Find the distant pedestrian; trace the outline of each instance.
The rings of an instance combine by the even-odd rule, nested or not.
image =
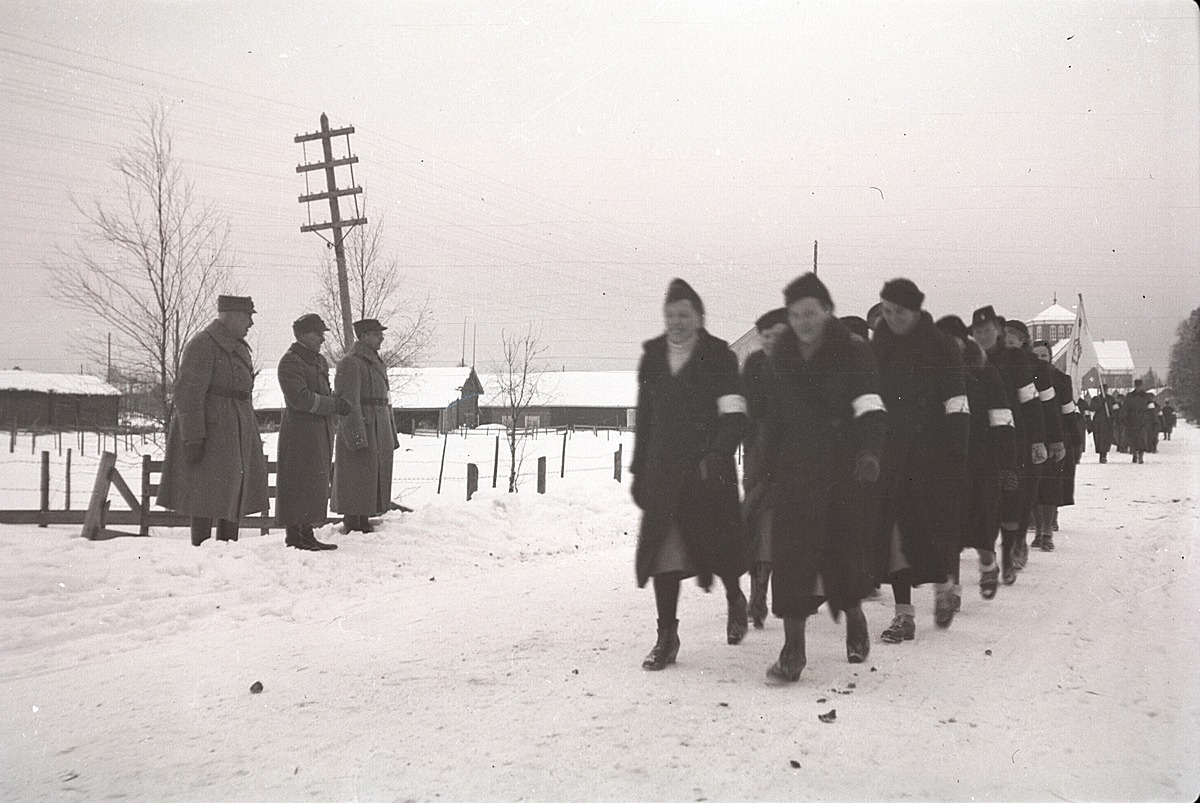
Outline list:
[[[1107,463],[1108,454],[1113,444],[1113,399],[1108,395],[1106,386],[1101,385],[1099,393],[1093,398],[1089,404],[1090,415],[1089,420],[1089,428],[1092,435],[1094,449],[1098,453],[1100,463]]]
[[[886,422],[871,346],[850,332],[833,314],[834,304],[826,286],[812,273],[805,273],[783,290],[789,322],[767,367],[772,375],[764,416],[769,482],[766,504],[770,512],[773,552],[772,611],[784,620],[784,643],[777,661],[767,671],[773,681],[795,682],[806,664],[805,621],[826,601],[835,619],[846,613],[846,652],[849,663],[865,662],[871,646],[861,601],[874,585],[870,570],[871,539]]]
[[[343,514],[346,531],[372,532],[370,517],[390,511],[394,453],[399,444],[392,415],[387,368],[379,354],[386,328],[377,319],[362,319],[353,324],[356,342],[338,364],[335,376],[335,393],[349,404],[349,412],[338,421],[331,503],[333,511]]]
[[[705,307],[695,290],[680,278],[669,284],[663,308],[666,333],[645,342],[639,368],[635,444],[631,467],[633,500],[642,511],[635,566],[639,588],[653,580],[657,614],[657,641],[641,665],[648,671],[662,670],[675,661],[679,648],[677,608],[682,579],[696,577],[701,588],[710,589],[714,574],[722,579],[727,601],[726,642],[738,645],[747,632],[747,601],[739,586],[739,577],[748,569],[749,555],[742,525],[734,453],[745,432],[747,407],[740,387],[737,359],[726,343],[704,329]]]
[[[892,584],[896,616],[881,636],[885,642],[898,643],[916,638],[915,615],[911,594],[913,586],[935,583],[935,624],[947,628],[953,620],[955,602],[949,574],[951,551],[957,557],[958,509],[967,462],[970,419],[962,356],[952,340],[936,328],[929,313],[922,310],[924,295],[913,281],[900,277],[884,284],[880,294],[884,317],[871,344],[879,367],[881,396],[887,409],[887,442],[883,458],[881,488],[883,497],[876,537],[876,579]]]
[[[1123,407],[1125,430],[1125,435],[1132,458],[1134,464],[1144,464],[1144,455],[1148,448],[1148,442],[1151,435],[1152,398],[1145,390],[1143,380],[1137,378],[1134,382],[1134,389],[1126,396]]]
[[[244,339],[252,325],[255,308],[250,297],[222,295],[217,299],[218,318],[189,340],[182,352],[173,393],[174,412],[168,434],[158,498],[159,506],[191,516],[191,542],[198,547],[211,536],[214,519],[217,523],[217,541],[238,541],[240,518],[269,510],[267,467],[252,401],[255,371],[249,346]]]
[[[1168,401],[1164,403],[1162,410],[1163,434],[1165,441],[1170,441],[1172,434],[1177,422],[1177,414],[1173,405]]]
[[[276,519],[286,527],[285,543],[289,547],[310,551],[337,549],[337,545],[316,540],[313,527],[323,525],[327,517],[334,438],[335,416],[348,414],[351,408],[348,402],[332,395],[329,379],[329,365],[320,352],[328,328],[319,315],[311,313],[301,316],[292,324],[296,341],[279,361],[277,375],[285,403],[278,439],[278,462]]]
[[[762,346],[761,350],[753,352],[747,359],[743,369],[743,388],[748,407],[749,421],[746,432],[743,465],[743,485],[745,493],[743,515],[750,543],[751,555],[749,614],[755,628],[761,629],[768,614],[767,597],[771,568],[771,515],[763,503],[767,489],[765,415],[771,380],[768,363],[774,357],[777,342],[789,326],[786,307],[767,312],[756,321],[756,327]]]

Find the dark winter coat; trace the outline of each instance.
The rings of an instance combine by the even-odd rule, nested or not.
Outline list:
[[[1067,453],[1065,459],[1058,461],[1050,460],[1039,488],[1039,503],[1061,506],[1070,506],[1074,504],[1074,495],[1076,456],[1083,452],[1084,442],[1078,422],[1081,416],[1074,400],[1073,387],[1070,377],[1058,368],[1051,366],[1052,380],[1061,418],[1065,446]]]
[[[249,346],[219,321],[214,321],[185,344],[172,397],[175,409],[168,435],[158,499],[158,505],[190,516],[237,521],[243,516],[269,510],[266,460],[251,401],[255,376]],[[185,451],[185,442],[204,441],[203,457],[195,464],[189,463]]]
[[[764,418],[768,377],[768,359],[764,351],[759,350],[750,354],[743,367],[742,386],[747,403],[748,417],[743,443],[742,475],[745,494],[743,505],[743,518],[753,555],[758,555],[763,523],[762,519],[764,497],[767,489],[765,464],[766,436]]]
[[[634,499],[643,512],[636,555],[636,575],[639,586],[646,585],[659,551],[675,524],[701,587],[710,587],[713,575],[738,576],[748,568],[748,547],[742,526],[734,454],[745,428],[746,416],[743,412],[719,414],[718,399],[735,399],[743,405],[736,358],[724,341],[701,330],[690,358],[675,376],[670,373],[666,335],[645,342],[638,373],[639,386],[634,452],[630,470],[633,475]],[[699,467],[703,458],[708,470],[703,478]]]
[[[796,336],[789,329],[780,339],[770,369],[766,409],[763,414],[768,482],[766,505],[772,517],[772,610],[780,617],[810,616],[823,600],[813,595],[815,579],[820,575],[824,597],[835,611],[855,606],[875,585],[871,570],[871,530],[874,524],[878,493],[874,484],[860,484],[855,477],[856,460],[865,454],[881,459],[887,415],[879,394],[877,369],[870,345],[856,337],[836,318],[828,321],[820,344],[810,360],[802,357]]]
[[[875,578],[879,583],[888,581],[892,530],[898,526],[905,558],[912,571],[912,584],[945,581],[951,549],[957,541],[963,474],[967,459],[970,421],[962,356],[951,338],[935,328],[929,313],[923,313],[914,331],[903,337],[895,335],[882,321],[871,344],[879,367],[881,394],[887,410],[888,437],[883,459],[881,481],[882,504],[876,536]]]
[[[1041,405],[1045,432],[1045,444],[1062,443],[1065,447],[1070,437],[1065,433],[1061,415],[1062,398],[1056,393],[1054,375],[1056,370],[1051,363],[1041,359],[1027,347],[1023,350],[1028,357],[1033,372],[1035,385]]]
[[[1112,411],[1112,399],[1104,394],[1100,394],[1093,398],[1090,404],[1091,417],[1089,422],[1095,450],[1098,454],[1107,454],[1113,446]]]
[[[988,363],[996,367],[1001,376],[1007,400],[1014,413],[1017,468],[1020,481],[1017,491],[1003,491],[1001,499],[1001,521],[1019,523],[1023,516],[1027,516],[1036,496],[1037,486],[1041,473],[1040,467],[1032,465],[1032,445],[1039,443],[1045,445],[1047,441],[1045,415],[1034,376],[1032,363],[1034,358],[1023,350],[1010,348],[998,343],[987,355]]]
[[[1126,443],[1131,452],[1144,451],[1150,449],[1151,425],[1151,409],[1152,399],[1146,391],[1141,389],[1136,389],[1127,394],[1123,404]]]
[[[1177,414],[1173,406],[1169,402],[1162,407],[1162,425],[1163,431],[1169,435],[1176,426],[1177,418]]]
[[[966,385],[971,424],[964,495],[961,507],[961,548],[994,549],[1000,522],[1001,488],[999,478],[1000,470],[1016,471],[1016,443],[1015,420],[1004,391],[1003,381],[995,367],[987,364],[967,368]]]
[[[376,515],[390,510],[394,452],[399,446],[392,415],[389,383],[386,366],[376,352],[359,340],[338,363],[335,376],[335,392],[350,404],[350,413],[338,419],[331,507],[336,512],[348,515]]]
[[[333,451],[336,400],[331,392],[329,380],[329,365],[323,356],[295,342],[280,360],[277,374],[285,404],[278,440],[278,465],[276,507],[275,517],[282,525],[299,525],[323,523],[327,516]]]

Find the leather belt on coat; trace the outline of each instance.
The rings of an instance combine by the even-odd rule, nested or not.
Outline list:
[[[210,385],[206,391],[207,395],[218,396],[244,401],[249,401],[252,394],[248,391],[234,389],[226,386],[218,385]]]
[[[390,406],[390,401],[386,398],[381,398],[365,397],[360,399],[360,403],[365,406]]]

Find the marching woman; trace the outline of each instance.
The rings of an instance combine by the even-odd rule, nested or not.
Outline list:
[[[766,672],[772,681],[795,682],[806,664],[805,621],[827,600],[835,619],[845,611],[847,659],[853,664],[865,661],[870,647],[866,621],[860,603],[873,587],[868,548],[887,416],[877,386],[878,376],[870,346],[850,332],[833,314],[833,303],[827,289],[814,273],[806,273],[788,285],[784,292],[788,322],[770,361],[763,423],[768,490],[765,504],[771,516],[772,558],[772,611],[784,620],[785,641],[778,660]]]
[[[969,335],[966,325],[958,316],[951,315],[940,318],[935,326],[953,339],[962,353],[966,372],[966,389],[970,411],[971,430],[968,442],[968,459],[963,482],[965,489],[960,510],[960,543],[951,556],[950,563],[956,604],[961,598],[959,552],[964,548],[974,548],[978,554],[980,574],[979,584],[981,597],[992,600],[998,591],[999,569],[996,560],[996,541],[1000,528],[1002,490],[1012,494],[1018,487],[1015,420],[1006,396],[1002,378],[996,368],[988,364],[985,352]]]
[[[665,334],[645,342],[638,375],[639,386],[634,453],[631,465],[633,500],[643,512],[636,555],[636,577],[640,588],[653,578],[658,619],[657,642],[642,664],[644,669],[656,672],[675,662],[679,647],[677,609],[681,580],[693,576],[707,592],[715,574],[723,582],[728,606],[727,642],[737,645],[747,632],[747,601],[739,586],[739,577],[747,570],[749,559],[741,518],[734,454],[746,426],[746,403],[740,391],[737,359],[726,343],[704,330],[704,306],[698,294],[682,278],[671,281],[664,304]]]
[[[881,393],[888,412],[888,435],[883,464],[883,503],[877,531],[876,577],[892,585],[896,613],[891,625],[880,634],[885,642],[898,643],[915,638],[915,614],[910,589],[925,583],[935,583],[935,623],[940,627],[950,626],[954,612],[954,592],[948,577],[948,559],[958,538],[961,481],[966,469],[970,420],[962,357],[952,340],[936,328],[929,313],[921,310],[925,294],[909,279],[898,278],[885,283],[880,294],[884,318],[871,344],[879,367]]]
[[[1040,361],[1049,365],[1056,399],[1059,403],[1062,422],[1063,439],[1067,452],[1065,459],[1053,462],[1051,470],[1042,481],[1045,488],[1039,487],[1039,498],[1034,517],[1037,528],[1033,546],[1045,551],[1054,551],[1053,534],[1057,524],[1058,507],[1073,506],[1077,457],[1082,452],[1084,445],[1083,436],[1078,424],[1080,416],[1074,397],[1072,382],[1069,376],[1051,363],[1052,347],[1048,341],[1042,340],[1033,345],[1033,352]]]
[[[1108,395],[1106,386],[1101,385],[1100,392],[1091,400],[1090,407],[1089,427],[1092,434],[1094,447],[1099,456],[1099,463],[1106,463],[1108,454],[1113,445],[1113,421],[1112,398]]]

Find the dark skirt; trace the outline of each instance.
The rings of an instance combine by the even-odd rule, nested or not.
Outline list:
[[[1002,493],[997,475],[992,472],[974,471],[965,482],[966,488],[963,496],[961,538],[959,549],[978,549],[994,551],[1001,518]]]
[[[1059,462],[1051,458],[1036,468],[1041,469],[1037,490],[1036,503],[1040,505],[1057,506],[1061,504],[1063,485],[1063,474],[1067,463],[1073,464],[1073,458],[1069,455]]]

